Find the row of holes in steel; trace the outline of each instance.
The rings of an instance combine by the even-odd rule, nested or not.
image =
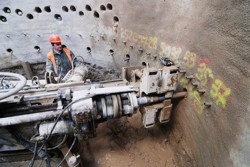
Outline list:
[[[38,46],[34,46],[34,49],[38,51],[39,52],[40,51],[40,47]],[[9,48],[5,50],[8,51],[6,52],[13,53],[13,50],[10,48]],[[86,47],[86,50],[90,53],[91,52],[91,48],[90,47]],[[112,49],[109,50],[111,56],[112,55],[114,54],[114,50]],[[128,54],[126,54],[126,58],[129,59],[130,57],[130,55]]]
[[[130,55],[128,54],[127,53],[124,60],[128,62],[130,59]],[[40,47],[38,46],[34,46],[34,49],[38,52],[40,52]],[[7,48],[9,49],[6,49],[6,51],[12,54],[13,54],[13,50],[11,48]],[[86,49],[89,54],[91,52],[91,48],[89,47],[86,48]],[[114,50],[112,49],[109,50],[111,56],[112,55],[114,54]]]
[[[130,56],[131,55],[127,54],[126,53],[125,58],[124,60],[128,62],[130,60]],[[38,51],[39,52],[40,51],[40,47],[38,46],[34,46],[34,49]],[[10,53],[13,53],[13,50],[10,48],[9,47],[6,51]],[[111,56],[112,55],[114,54],[114,50],[112,49],[109,50]],[[90,53],[91,52],[91,48],[89,47],[87,47],[86,50]],[[141,64],[143,65],[146,63],[144,62]]]
[[[76,7],[73,5],[71,5],[69,9],[68,7],[67,6],[63,6],[62,9],[64,12],[68,12],[70,10],[74,12],[76,11]],[[101,11],[105,11],[107,7],[108,10],[112,10],[113,7],[112,4],[108,3],[105,8],[105,5],[101,5],[100,8]],[[55,13],[54,18],[60,21],[62,20],[62,19],[61,15]],[[23,14],[23,13],[20,9],[16,9],[15,11],[17,15],[22,16]],[[42,9],[39,7],[35,7],[34,11],[38,13],[42,13]],[[3,10],[6,13],[11,13],[11,9],[7,7],[4,7]],[[0,20],[3,22],[7,22],[7,18],[4,16],[0,15]],[[49,13],[51,12],[51,10],[50,6],[46,6],[45,5],[44,10]],[[30,13],[29,13],[25,16],[29,19],[31,20],[35,17]],[[92,9],[90,5],[86,5],[85,8],[88,11],[92,11]],[[99,18],[99,13],[96,11],[94,11],[94,17]],[[113,22],[118,22],[119,20],[120,19],[116,16],[114,16],[113,20],[115,21]],[[84,13],[83,11],[79,11],[79,15],[82,16],[84,15]]]
[[[40,47],[38,46],[34,46],[34,49],[38,51],[40,51]],[[13,53],[13,50],[10,48],[9,48],[5,50],[8,51],[6,52]],[[89,52],[91,52],[91,48],[90,47],[86,47],[86,50]],[[113,49],[111,49],[109,50],[110,54],[113,54],[114,53]]]
[[[125,61],[129,62],[130,60],[130,56],[131,55],[127,54],[125,56],[124,62]],[[38,46],[34,46],[34,49],[38,51],[40,51],[40,47]],[[10,53],[13,53],[13,50],[9,48],[6,50],[6,51]],[[115,50],[111,49],[109,51],[111,56],[114,52],[114,51]],[[91,49],[92,48],[88,47],[86,48],[88,52],[91,52]],[[142,62],[142,66],[146,66],[146,62]]]

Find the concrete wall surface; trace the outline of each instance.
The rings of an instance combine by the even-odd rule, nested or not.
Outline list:
[[[121,66],[129,66],[140,65],[144,62],[149,62],[150,66],[161,67],[159,56],[166,56],[173,60],[180,68],[186,70],[185,74],[180,74],[180,86],[188,89],[188,97],[180,102],[175,109],[173,117],[174,121],[170,141],[175,151],[175,156],[178,166],[223,166],[250,167],[250,88],[250,55],[250,0],[177,0],[173,1],[167,0],[123,0],[119,1],[111,0],[87,0],[83,1],[77,0],[73,1],[65,0],[32,0],[0,0],[0,8],[0,68],[8,68],[18,65],[23,61],[27,61],[31,63],[45,62],[47,52],[51,49],[48,39],[50,34],[57,34],[61,36],[64,44],[70,48],[75,54],[83,57],[86,62],[100,66],[115,69],[119,71]],[[195,79],[187,79],[191,74]]]

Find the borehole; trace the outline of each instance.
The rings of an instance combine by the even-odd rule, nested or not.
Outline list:
[[[86,5],[85,8],[87,11],[91,11],[92,10],[90,6],[91,5]]]
[[[76,7],[72,5],[71,4],[70,9],[71,11],[75,12],[76,11]]]
[[[44,10],[49,13],[51,12],[51,10],[50,6],[46,6],[45,5]]]
[[[107,9],[112,10],[113,6],[112,8],[112,4],[108,3],[107,5]]]
[[[110,54],[114,54],[114,50],[112,49],[109,50]]]
[[[146,62],[142,62],[142,66],[146,67],[147,65],[147,63]]]
[[[38,46],[34,46],[34,49],[38,51],[40,50],[40,47]]]
[[[29,19],[32,20],[34,18],[32,14],[29,13],[25,16]]]
[[[0,15],[0,20],[3,22],[7,22],[7,18],[4,16]]]
[[[79,11],[79,15],[82,16],[84,15],[84,12],[83,11]]]
[[[10,8],[6,7],[4,7],[3,10],[5,13],[11,13],[11,12]]]
[[[9,48],[5,50],[9,53],[12,53],[14,51],[10,48]]]
[[[62,19],[61,15],[57,14],[55,14],[54,17],[56,20],[61,21],[62,21]]]
[[[103,5],[101,5],[100,8],[100,10],[105,11],[106,9],[107,8]]]
[[[126,54],[124,60],[125,61],[129,62],[130,60],[130,55],[128,54]]]
[[[40,7],[35,7],[34,11],[35,9],[35,12],[40,13],[42,13],[42,11]]]
[[[94,17],[99,18],[99,14],[96,10],[94,13]]]
[[[86,48],[88,52],[91,52],[91,48],[89,47]]]
[[[23,13],[20,9],[16,9],[15,11],[17,15],[22,16],[23,14]]]
[[[62,9],[64,12],[68,12],[68,7],[67,6],[63,6]]]
[[[114,16],[113,21],[116,22],[114,23],[119,22],[119,18],[116,16]]]

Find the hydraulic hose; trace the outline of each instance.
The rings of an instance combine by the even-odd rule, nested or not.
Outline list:
[[[19,128],[15,126],[11,127],[8,128],[8,129],[13,136],[17,141],[17,142],[25,148],[33,152],[35,151],[35,144],[30,142],[25,139],[24,138],[21,134]],[[46,159],[46,154],[44,150],[39,150],[38,152],[37,150],[37,155],[42,158],[45,159]]]
[[[18,79],[21,81],[15,86],[16,87],[7,92],[6,93],[0,94],[0,100],[1,100],[10,96],[16,93],[22,89],[26,84],[27,81],[26,78],[19,74],[7,72],[0,72],[0,76],[4,76],[13,77]]]

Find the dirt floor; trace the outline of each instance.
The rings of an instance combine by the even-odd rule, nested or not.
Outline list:
[[[169,126],[165,125],[158,126],[148,129],[144,128],[141,122],[141,118],[140,113],[138,113],[132,117],[118,119],[109,121],[99,126],[97,130],[97,137],[88,141],[89,142],[84,142],[84,165],[89,167],[91,166],[110,167],[112,166],[129,167],[145,166],[152,167],[152,166],[159,167],[164,167],[166,166],[171,167],[175,166],[174,154],[169,143]]]

